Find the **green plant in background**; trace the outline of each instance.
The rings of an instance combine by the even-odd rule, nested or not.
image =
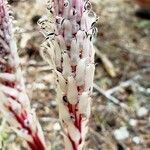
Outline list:
[[[2,149],[5,143],[9,138],[9,134],[7,133],[5,129],[6,125],[6,123],[5,119],[3,119],[0,126],[0,149]]]
[[[139,28],[150,29],[150,21],[148,20],[140,20],[140,21],[136,23],[136,26]]]

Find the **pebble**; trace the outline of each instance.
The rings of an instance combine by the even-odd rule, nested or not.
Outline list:
[[[53,129],[57,131],[61,130],[61,127],[59,123],[57,122],[53,125]]]
[[[132,141],[136,144],[140,144],[141,142],[141,138],[137,136],[133,137]]]
[[[137,112],[137,116],[139,117],[143,117],[147,115],[148,114],[148,110],[144,107],[142,107],[138,109]]]
[[[51,100],[53,101],[50,101],[50,105],[54,108],[57,106],[57,102],[55,100]]]
[[[129,122],[130,125],[134,127],[137,125],[137,120],[133,119],[130,119]]]
[[[118,129],[117,128],[114,132],[114,135],[117,140],[124,140],[128,138],[129,137],[129,133],[126,127],[122,127]]]

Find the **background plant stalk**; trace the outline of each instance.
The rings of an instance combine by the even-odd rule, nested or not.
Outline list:
[[[0,98],[1,96],[0,105],[0,109],[3,114],[3,115],[10,125],[11,128],[20,136],[25,139],[28,145],[31,150],[45,150],[45,144],[43,135],[40,124],[39,123],[36,117],[34,110],[31,109],[29,100],[25,90],[24,83],[19,64],[19,59],[17,51],[17,48],[12,29],[13,29],[12,25],[12,21],[6,0],[0,0]]]

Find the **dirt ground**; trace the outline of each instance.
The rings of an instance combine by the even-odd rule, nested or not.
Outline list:
[[[92,112],[91,118],[89,122],[89,132],[86,141],[86,150],[150,150],[150,119],[149,115],[150,103],[149,104],[150,96],[150,21],[140,19],[135,17],[135,11],[139,8],[133,0],[93,0],[93,9],[96,11],[99,18],[97,25],[98,31],[97,38],[95,39],[96,59],[96,71],[94,85]],[[47,145],[52,144],[52,150],[63,150],[63,139],[61,135],[61,129],[58,118],[57,105],[55,99],[55,87],[54,78],[47,64],[42,59],[39,54],[40,49],[40,45],[44,39],[36,22],[42,16],[46,13],[46,7],[33,0],[8,0],[12,7],[14,20],[15,34],[18,44],[18,49],[21,60],[21,64],[28,94],[31,100],[32,106],[36,111],[44,131],[45,136],[47,141]],[[25,150],[25,143],[10,130],[6,130],[1,136],[0,140],[3,139],[4,149],[13,150]],[[19,147],[17,143],[21,143]]]

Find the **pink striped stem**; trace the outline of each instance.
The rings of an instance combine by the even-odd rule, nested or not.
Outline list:
[[[35,113],[30,107],[30,103],[27,95],[25,90],[23,78],[21,72],[19,65],[19,60],[17,52],[16,42],[15,42],[12,30],[12,21],[10,16],[9,13],[7,2],[6,0],[0,0],[0,109],[10,125],[11,128],[20,136],[25,139],[29,147],[29,149],[34,150],[45,150],[45,144],[43,135],[40,124],[39,123],[36,117]]]

